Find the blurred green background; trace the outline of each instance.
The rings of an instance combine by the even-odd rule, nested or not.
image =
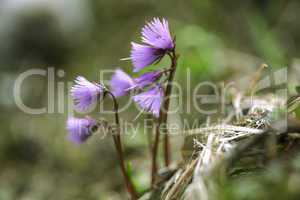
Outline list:
[[[300,0],[233,0],[229,1],[207,0],[191,0],[187,1],[171,0],[158,1],[152,0],[91,0],[87,1],[77,0],[1,0],[0,5],[0,128],[1,132],[0,147],[0,199],[8,200],[13,199],[24,200],[52,199],[75,200],[124,199],[124,188],[111,139],[91,138],[86,144],[79,146],[71,144],[66,138],[65,123],[68,107],[60,108],[65,112],[59,112],[57,91],[58,83],[66,84],[63,92],[66,103],[68,94],[67,83],[80,74],[91,80],[98,80],[100,70],[119,67],[131,73],[131,63],[119,60],[130,55],[130,41],[140,41],[140,28],[155,16],[168,18],[173,35],[176,35],[177,49],[180,56],[177,79],[184,84],[184,73],[188,67],[192,73],[192,84],[205,80],[220,81],[231,80],[254,73],[262,62],[269,64],[272,68],[289,67],[290,75],[291,94],[295,94],[294,86],[299,83],[300,54]],[[56,73],[60,70],[65,71],[62,77],[55,75],[55,108],[53,113],[36,115],[26,114],[17,107],[13,95],[13,89],[16,78],[24,71],[35,68],[47,70],[48,67],[54,67]],[[141,134],[132,139],[127,138],[126,159],[131,161],[135,169],[134,178],[140,190],[147,188],[149,181],[149,158],[146,134]],[[22,88],[22,98],[29,107],[39,108],[47,105],[47,79],[42,76],[32,76],[24,81]],[[173,157],[179,159],[182,137],[171,138],[176,145]],[[132,120],[137,112],[134,107],[126,112],[121,113],[121,117]],[[198,113],[182,114],[190,119],[201,118]]]

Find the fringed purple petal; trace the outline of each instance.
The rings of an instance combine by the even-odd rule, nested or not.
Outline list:
[[[139,71],[145,67],[150,65],[159,59],[164,55],[164,52],[158,49],[145,45],[143,45],[132,42],[132,47],[130,59],[131,59],[134,67],[134,72],[138,72]]]
[[[83,77],[82,76],[78,76],[75,81],[75,85],[71,88],[71,95],[75,102],[75,108],[79,111],[85,112],[91,105],[96,103],[100,94],[103,92],[103,88],[100,84],[92,83],[87,80]]]
[[[143,88],[149,85],[150,85],[160,78],[162,76],[162,72],[159,70],[155,71],[147,72],[138,77],[134,79],[135,84],[134,87],[137,88]]]
[[[112,77],[111,81],[110,82],[111,91],[114,95],[114,96],[118,97],[123,96],[128,93],[128,89],[132,87],[134,85],[134,81],[133,80],[130,76],[120,69],[117,69]]]
[[[168,21],[164,19],[163,18],[161,22],[159,18],[154,18],[151,22],[147,23],[142,29],[142,40],[144,43],[156,48],[161,49],[168,50],[172,50],[174,47],[174,45],[169,29]]]
[[[69,133],[69,135],[68,136],[71,141],[76,144],[80,144],[84,142],[90,137],[92,133],[92,129],[97,125],[97,122],[94,120],[90,118],[76,118],[72,117],[67,120],[67,124],[66,127]]]
[[[133,100],[144,110],[150,112],[156,117],[158,118],[159,117],[160,109],[163,99],[164,94],[163,89],[160,85],[158,85],[154,87],[145,92],[141,93],[137,95],[133,96]]]

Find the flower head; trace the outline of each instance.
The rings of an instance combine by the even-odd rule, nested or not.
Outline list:
[[[72,117],[67,120],[67,124],[66,127],[69,133],[69,139],[73,142],[77,144],[80,144],[84,142],[90,137],[92,133],[94,128],[96,127],[97,123],[96,121],[90,118],[76,118]]]
[[[138,77],[134,79],[135,85],[134,87],[143,88],[149,85],[150,85],[160,78],[162,76],[162,72],[160,70],[156,70],[156,71],[147,72]]]
[[[147,91],[134,96],[133,95],[133,100],[144,110],[152,113],[155,117],[159,117],[160,109],[163,99],[164,94],[163,89],[160,85],[156,85],[156,86],[152,88]]]
[[[168,22],[163,18],[162,21],[158,18],[154,18],[151,22],[147,23],[142,29],[142,40],[143,44],[139,44],[132,42],[132,48],[130,58],[132,61],[134,68],[133,72],[137,72],[145,67],[150,65],[162,58],[166,53],[171,51],[176,47],[172,39],[169,29]]]
[[[132,87],[134,85],[134,81],[133,80],[130,76],[120,69],[117,69],[112,77],[111,82],[110,80],[111,92],[115,95],[113,96],[119,97],[125,95],[128,91],[128,89]]]
[[[171,36],[169,29],[168,21],[164,19],[163,18],[161,22],[159,18],[154,18],[151,22],[147,23],[142,29],[142,40],[144,43],[149,45],[158,49],[171,50],[174,48],[174,43]]]
[[[92,83],[81,76],[78,76],[75,81],[76,84],[71,88],[71,95],[73,98],[75,102],[75,108],[80,111],[85,111],[93,104],[98,100],[99,96],[103,91],[103,86],[99,85],[101,84]]]
[[[162,50],[152,47],[145,45],[143,45],[132,42],[132,47],[130,59],[131,59],[134,67],[134,72],[138,72],[139,71],[145,67],[150,65],[164,56],[164,52]]]

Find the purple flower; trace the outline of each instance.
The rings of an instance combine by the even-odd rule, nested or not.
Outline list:
[[[161,22],[159,18],[154,18],[151,22],[147,23],[142,29],[142,40],[144,43],[149,45],[158,49],[171,50],[174,48],[174,45],[169,29],[168,21],[164,19],[163,18]]]
[[[94,120],[90,118],[76,118],[72,117],[67,120],[67,123],[66,127],[69,133],[69,139],[73,142],[77,144],[80,144],[84,142],[90,137],[92,133],[94,128],[96,128],[97,122]]]
[[[125,95],[128,91],[128,89],[132,87],[134,84],[134,82],[130,76],[120,69],[117,69],[112,77],[111,82],[110,80],[111,92],[115,95],[113,96],[119,97]]]
[[[152,88],[145,92],[139,94],[132,97],[135,102],[144,110],[152,113],[155,117],[159,117],[160,109],[163,99],[164,93],[163,89],[160,85],[156,85],[156,86]]]
[[[149,85],[150,85],[160,78],[162,76],[162,72],[160,70],[156,70],[156,71],[147,72],[143,74],[137,78],[134,79],[135,85],[134,87],[143,88]]]
[[[167,52],[171,51],[176,47],[173,41],[169,30],[168,23],[165,19],[159,20],[159,18],[154,18],[151,22],[147,23],[142,29],[142,40],[143,44],[139,44],[132,42],[132,48],[130,58],[132,61],[134,68],[133,72],[137,72],[145,67],[150,65],[162,58]]]
[[[143,45],[132,42],[132,47],[130,59],[131,59],[134,67],[134,72],[138,72],[139,71],[145,67],[150,65],[164,56],[164,51],[145,45]]]
[[[100,84],[92,83],[87,80],[83,77],[82,76],[78,76],[75,81],[76,84],[71,88],[71,95],[73,98],[75,102],[75,108],[78,110],[83,112],[87,110],[92,104],[96,103],[98,99],[100,94],[102,93],[104,88]]]

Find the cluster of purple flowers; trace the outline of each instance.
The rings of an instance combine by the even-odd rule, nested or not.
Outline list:
[[[102,95],[109,91],[116,97],[120,97],[132,92],[136,93],[131,99],[145,111],[150,112],[156,117],[158,117],[160,113],[160,109],[164,98],[164,89],[159,81],[164,74],[168,72],[168,70],[160,70],[162,69],[147,72],[139,76],[134,78],[129,75],[120,69],[117,68],[110,81],[110,89],[108,90],[104,85],[91,82],[82,77],[77,77],[74,85],[71,90],[71,95],[75,102],[75,108],[79,111],[85,111],[100,100]],[[175,45],[170,33],[168,23],[165,19],[154,18],[151,22],[147,23],[142,29],[142,45],[134,42],[131,43],[132,48],[131,49],[130,59],[133,65],[133,72],[138,72],[148,66],[158,62],[167,54],[174,51]],[[70,134],[70,139],[76,143],[82,143],[92,134],[92,130],[98,125],[95,120],[88,118],[70,118],[67,122],[67,128]]]
[[[110,83],[113,93],[117,96],[122,96],[132,90],[137,90],[142,91],[148,89],[143,92],[132,97],[132,98],[143,110],[151,112],[155,117],[158,117],[160,109],[163,99],[164,95],[164,91],[162,85],[156,82],[161,78],[165,71],[163,70],[158,70],[147,72],[136,78],[132,78],[127,74],[119,69],[115,73]],[[142,45],[134,42],[131,43],[132,47],[130,58],[132,62],[133,66],[133,72],[138,72],[144,68],[158,61],[170,52],[174,51],[175,45],[170,33],[169,28],[168,22],[164,19],[161,20],[155,17],[151,22],[147,23],[142,29]],[[153,87],[153,83],[156,83]]]

